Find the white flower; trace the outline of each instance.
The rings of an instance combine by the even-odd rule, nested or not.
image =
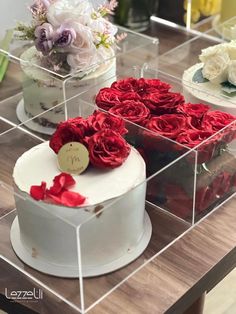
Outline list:
[[[232,60],[229,65],[228,74],[228,81],[232,84],[236,86],[236,60]]]
[[[211,54],[209,58],[206,58],[204,64],[202,72],[203,76],[211,82],[215,84],[219,84],[227,80],[228,78],[228,68],[230,63],[230,59],[228,53],[222,50],[221,52],[215,52],[215,54]]]
[[[48,9],[47,16],[48,22],[52,24],[54,28],[61,27],[59,26],[66,22],[65,21],[69,19],[72,20],[79,22],[84,19],[84,16],[90,16],[93,11],[93,8],[90,2],[85,0],[61,0],[55,2],[50,5]]]
[[[76,37],[70,47],[67,48],[63,51],[68,53],[67,60],[68,63],[72,69],[72,70],[76,69],[77,70],[83,70],[94,64],[96,59],[97,53],[96,47],[93,42],[93,36],[90,29],[86,26],[82,25],[82,24],[71,21],[68,25],[75,31],[76,35]]]
[[[227,53],[228,52],[227,48],[225,44],[217,44],[219,45],[212,46],[202,50],[202,52],[200,56],[199,57],[200,61],[204,63],[208,61],[211,58],[217,54],[223,53]]]

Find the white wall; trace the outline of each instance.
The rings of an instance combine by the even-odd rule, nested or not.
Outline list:
[[[0,37],[1,39],[4,35],[6,29],[10,28],[14,28],[17,22],[18,21],[22,21],[26,22],[30,21],[30,13],[28,9],[26,8],[34,1],[30,0],[0,0]]]

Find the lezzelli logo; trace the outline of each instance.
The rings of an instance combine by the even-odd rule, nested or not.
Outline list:
[[[13,290],[9,291],[6,287],[5,289],[5,295],[7,299],[14,300],[20,300],[30,302],[36,302],[43,299],[43,291],[40,289],[33,288],[33,290],[27,290],[29,291],[23,290]]]

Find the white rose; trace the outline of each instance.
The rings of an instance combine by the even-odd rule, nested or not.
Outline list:
[[[199,57],[200,61],[204,63],[208,61],[211,57],[217,54],[223,53],[227,53],[228,52],[227,47],[225,44],[217,44],[219,45],[212,46],[202,50],[202,52],[200,56]]]
[[[90,2],[89,1],[79,0],[61,0],[55,2],[50,5],[48,9],[47,16],[48,22],[52,24],[55,28],[60,27],[61,24],[65,23],[65,21],[69,19],[71,20],[75,20],[79,22],[84,19],[84,16],[89,16],[93,12],[93,8]]]
[[[74,22],[70,22],[70,26],[76,33],[76,37],[71,46],[70,46],[63,51],[68,52],[67,61],[73,71],[74,69],[78,70],[83,70],[92,65],[95,64],[96,60],[97,52],[96,46],[94,44],[93,40],[93,36],[90,29],[87,27],[79,23]]]
[[[236,86],[236,60],[232,60],[229,65],[228,72],[228,81],[232,84]]]
[[[215,84],[219,84],[227,80],[228,78],[228,67],[230,63],[230,59],[227,52],[222,52],[221,53],[217,53],[209,58],[208,58],[204,64],[202,72],[203,76],[211,82]]]

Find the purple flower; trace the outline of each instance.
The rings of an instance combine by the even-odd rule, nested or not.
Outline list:
[[[45,23],[40,26],[36,27],[35,32],[35,36],[36,38],[35,43],[36,49],[40,51],[45,55],[49,54],[53,47],[53,41],[54,31],[52,26],[48,23]]]
[[[54,42],[55,46],[60,47],[58,48],[63,48],[68,46],[73,43],[76,38],[76,33],[74,29],[72,28],[66,28],[66,27],[62,25],[57,31],[55,37]]]

